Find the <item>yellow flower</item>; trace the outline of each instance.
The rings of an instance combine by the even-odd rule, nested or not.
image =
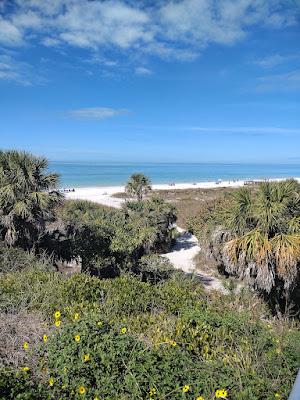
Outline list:
[[[60,311],[56,311],[54,314],[55,319],[59,319],[61,316],[61,315]]]
[[[25,367],[22,369],[24,372],[28,372],[30,370],[29,367]]]
[[[199,396],[195,399],[198,400],[204,400],[204,397],[200,396]]]
[[[78,390],[79,394],[83,395],[84,394],[86,393],[86,388],[84,386],[80,386]]]
[[[281,399],[282,398],[280,394],[279,393],[275,393],[274,396],[276,399]]]
[[[188,392],[190,390],[190,386],[189,385],[185,385],[182,390],[184,393]]]
[[[120,332],[121,334],[125,334],[127,332],[127,328],[125,327],[123,327]]]
[[[29,347],[29,343],[28,342],[24,342],[23,347],[25,350],[28,350]]]
[[[156,393],[156,389],[155,388],[151,388],[149,392],[150,397],[153,397]]]
[[[100,398],[96,396],[95,396],[93,400],[100,400]]]
[[[103,322],[102,321],[98,321],[97,324],[100,328],[103,324]]]
[[[48,339],[48,337],[45,333],[43,336],[43,341],[46,343]]]
[[[61,323],[61,321],[60,320],[56,320],[55,322],[55,326],[58,327],[60,327]]]
[[[86,362],[90,361],[90,355],[88,354],[84,354],[83,359],[84,362]]]
[[[228,395],[227,391],[224,389],[220,389],[222,390],[217,390],[215,394],[216,398],[221,398],[225,399],[224,398],[226,399]]]
[[[75,313],[74,316],[74,320],[78,320],[80,316],[79,313]]]
[[[74,339],[76,342],[80,342],[81,338],[80,335],[76,335],[74,338]]]
[[[50,387],[52,387],[54,384],[54,378],[50,378],[48,382]]]

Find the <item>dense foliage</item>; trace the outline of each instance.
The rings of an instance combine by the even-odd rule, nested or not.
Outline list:
[[[60,212],[60,220],[50,226],[48,235],[44,239],[43,245],[46,250],[61,259],[71,259],[81,257],[83,270],[99,276],[106,277],[118,275],[120,271],[134,268],[138,265],[138,261],[141,257],[150,253],[169,249],[174,235],[174,223],[176,219],[175,208],[161,199],[154,198],[141,202],[127,202],[121,210],[108,208],[86,201],[67,201]]]
[[[8,151],[0,151],[0,238],[10,245],[18,245],[26,248],[30,248],[38,246],[39,240],[45,229],[46,222],[53,219],[55,207],[60,203],[61,197],[58,191],[55,190],[58,180],[58,175],[45,172],[47,165],[47,159],[36,157],[26,152]]]
[[[199,220],[191,221],[191,228],[197,232],[200,238],[205,231],[204,237],[209,238],[209,247],[214,257],[224,268],[227,273],[235,275],[247,281],[266,296],[272,303],[284,303],[283,299],[294,302],[299,304],[298,294],[300,281],[300,184],[293,180],[288,180],[280,182],[265,182],[254,188],[241,188],[228,195],[226,200],[213,204],[210,212],[205,214],[206,218],[199,216]]]
[[[2,366],[0,387],[5,399],[15,398],[44,399],[62,398],[159,399],[195,399],[201,396],[205,399],[214,399],[217,390],[225,390],[227,399],[264,399],[285,398],[289,392],[300,362],[299,333],[291,326],[267,321],[268,315],[263,305],[257,300],[253,306],[253,297],[247,294],[207,297],[198,283],[191,279],[175,275],[162,283],[155,285],[127,275],[111,280],[104,280],[79,274],[66,279],[59,273],[39,272],[31,268],[23,271],[22,275],[14,272],[3,275],[0,282],[3,289],[0,296],[2,310],[10,304],[15,315],[25,316],[33,312],[43,316],[42,321],[35,321],[35,328],[24,335],[24,329],[17,329],[13,340],[6,339],[5,347],[10,349],[10,353],[22,351],[22,357],[8,362],[4,352],[0,352]],[[15,327],[11,319],[11,331]]]

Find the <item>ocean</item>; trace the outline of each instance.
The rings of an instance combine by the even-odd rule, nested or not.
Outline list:
[[[173,183],[189,183],[222,180],[245,179],[274,178],[300,177],[300,163],[296,164],[282,164],[218,163],[115,163],[81,162],[64,162],[52,161],[49,166],[49,171],[60,173],[60,187],[81,187],[112,186],[125,184],[131,174],[135,172],[141,172],[148,176],[154,184]]]

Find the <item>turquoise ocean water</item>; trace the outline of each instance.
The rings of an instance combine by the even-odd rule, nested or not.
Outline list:
[[[124,184],[132,173],[137,172],[141,172],[150,177],[153,184],[176,182],[174,183],[188,183],[204,181],[214,181],[218,179],[224,180],[241,179],[276,178],[300,177],[300,163],[294,164],[241,164],[195,163],[191,164],[175,163],[111,163],[83,162],[60,162],[56,161],[50,163],[49,169],[60,174],[60,187],[81,187],[104,186],[111,186]]]

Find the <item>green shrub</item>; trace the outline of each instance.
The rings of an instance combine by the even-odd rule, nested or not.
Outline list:
[[[22,270],[34,267],[38,270],[43,270],[50,271],[55,269],[52,264],[50,259],[45,256],[41,256],[37,257],[32,253],[24,250],[20,248],[16,248],[8,247],[2,242],[0,242],[0,273],[5,273],[9,272],[22,271]]]
[[[150,390],[155,389],[151,398],[159,400],[175,399],[194,400],[201,395],[207,400],[213,400],[216,389],[227,389],[229,400],[272,400],[277,392],[286,399],[300,364],[300,333],[291,325],[284,321],[280,324],[262,321],[268,317],[256,298],[252,298],[252,306],[249,298],[240,294],[236,303],[231,294],[211,296],[204,293],[202,286],[195,279],[174,275],[169,279],[156,284],[142,281],[131,275],[125,274],[113,280],[105,280],[78,274],[68,279],[59,274],[26,270],[22,274],[15,273],[5,274],[0,282],[5,292],[0,294],[0,304],[13,302],[17,307],[24,296],[29,310],[42,312],[48,339],[44,344],[41,332],[36,339],[27,332],[30,349],[26,355],[31,372],[19,398],[25,398],[27,384],[29,393],[37,387],[50,399],[102,398],[111,399],[150,399]],[[56,328],[54,313],[59,310],[59,324]],[[12,393],[12,387],[6,379],[6,393]],[[87,392],[82,395],[78,392],[80,386],[84,386]],[[189,390],[183,394],[183,386],[188,384]],[[49,386],[49,378],[54,378],[53,386]],[[84,362],[83,355],[88,354],[90,358]],[[75,335],[80,335],[80,341],[75,341]],[[126,327],[126,333],[121,333],[122,327]],[[26,358],[18,366],[22,368]],[[42,394],[35,398],[45,399]],[[14,397],[10,394],[6,398]]]
[[[51,273],[34,269],[25,270],[21,275],[18,273],[7,273],[0,277],[0,285],[1,289],[0,296],[0,311],[16,313],[25,308],[29,311],[32,310],[38,310],[46,316],[52,315],[55,310],[69,307],[75,304],[92,304],[99,301],[103,295],[103,290],[101,287],[101,281],[94,277],[90,277],[84,274],[75,274],[68,278],[57,272]]]
[[[26,372],[22,370],[6,369],[2,368],[0,371],[0,400],[14,400],[18,399],[23,400],[41,400],[46,399],[46,392],[32,379],[31,375],[31,371]]]
[[[142,257],[133,270],[135,274],[139,276],[142,281],[150,282],[156,284],[156,283],[168,280],[175,272],[173,265],[169,261],[169,260],[158,255],[151,255]]]

